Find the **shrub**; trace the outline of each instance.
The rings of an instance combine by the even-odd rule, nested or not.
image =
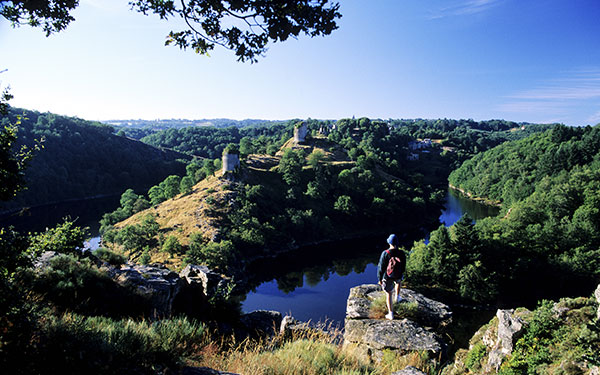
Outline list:
[[[39,363],[44,373],[93,373],[98,374],[131,373],[162,373],[167,369],[175,368],[187,357],[193,354],[204,338],[205,329],[203,325],[184,318],[165,320],[150,323],[145,321],[137,322],[130,319],[118,320],[101,317],[85,317],[74,314],[67,314],[60,317],[51,317],[45,320],[42,326],[42,344],[40,357],[45,359]]]
[[[292,375],[349,374],[359,375],[364,374],[379,374],[373,365],[362,361],[351,351],[343,349],[341,345],[334,344],[331,337],[307,334],[306,337],[300,338],[294,341],[284,342],[260,342],[256,343],[247,341],[228,350],[224,351],[215,346],[206,347],[202,351],[207,354],[202,358],[200,365],[215,368],[226,368],[231,372],[248,374],[267,375]]]
[[[167,237],[162,247],[162,251],[169,253],[171,255],[182,253],[183,247],[176,236],[170,235],[172,236]]]
[[[473,347],[468,353],[465,361],[465,365],[470,371],[474,372],[481,368],[481,363],[483,359],[487,354],[486,347],[483,343],[476,343]]]
[[[146,265],[150,263],[151,259],[151,257],[148,249],[145,249],[142,253],[139,258],[139,263],[143,265]]]
[[[59,224],[54,228],[46,229],[46,231],[31,236],[29,249],[28,251],[34,254],[39,254],[45,251],[53,251],[66,254],[78,254],[83,247],[83,243],[87,235],[87,228],[76,227],[72,221],[65,220],[63,224]]]
[[[51,305],[59,310],[68,310],[80,313],[100,315],[119,316],[140,316],[149,312],[146,300],[125,287],[119,285],[105,273],[100,271],[88,258],[79,259],[71,255],[60,255],[50,260],[48,266],[38,271],[31,271],[24,273],[22,277],[24,288],[30,289],[39,296],[41,301]]]
[[[127,262],[127,258],[125,256],[116,253],[106,248],[100,247],[93,252],[93,254],[102,260],[114,266],[119,266]]]

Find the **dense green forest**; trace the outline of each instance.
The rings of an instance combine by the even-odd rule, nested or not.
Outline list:
[[[421,139],[442,139],[441,145],[449,147],[456,148],[461,162],[476,154],[487,150],[507,141],[524,138],[534,133],[546,130],[557,125],[555,124],[539,124],[519,123],[503,120],[491,120],[485,121],[442,119],[432,120],[417,119],[413,120],[391,120],[390,124],[404,134]]]
[[[141,138],[141,141],[156,147],[163,147],[196,156],[213,159],[219,157],[226,146],[231,143],[240,144],[242,153],[246,154],[253,153],[273,154],[278,151],[282,144],[292,136],[294,120],[270,125],[248,126],[241,128],[231,126],[223,128],[211,127],[190,127],[178,129],[173,128],[160,131]]]
[[[409,226],[432,226],[437,219],[451,167],[483,149],[548,127],[552,130],[498,146],[476,156],[451,175],[452,183],[470,192],[503,201],[502,215],[473,223],[467,216],[449,229],[442,226],[432,232],[428,243],[416,242],[409,257],[408,280],[415,284],[442,287],[471,301],[488,302],[529,298],[565,293],[574,285],[592,285],[598,278],[600,203],[599,127],[575,129],[558,126],[517,126],[502,122],[447,125],[446,120],[425,122],[426,131],[407,123],[360,119],[332,121],[306,120],[310,136],[305,146],[281,148],[291,136],[297,120],[266,127],[173,129],[156,133],[157,144],[206,158],[190,162],[175,173],[169,171],[141,189],[122,186],[121,208],[103,218],[104,237],[129,250],[136,262],[150,262],[152,252],[182,256],[188,263],[203,263],[231,275],[243,268],[247,259],[268,255],[275,249],[296,244]],[[0,232],[1,273],[0,320],[7,328],[0,335],[0,364],[29,356],[46,360],[27,362],[22,371],[50,373],[72,367],[73,372],[94,371],[108,373],[127,367],[142,373],[179,366],[216,338],[206,330],[206,322],[185,318],[164,319],[150,324],[139,318],[146,314],[145,301],[114,284],[91,256],[79,251],[86,233],[67,221],[42,233],[22,235],[7,227]],[[101,160],[90,167],[89,177],[108,165],[121,172],[127,163],[109,164],[124,149],[141,145],[149,154],[139,154],[132,164],[146,173],[157,170],[147,161],[161,160],[159,150],[112,134],[110,127],[52,115],[31,113],[25,121],[22,144],[34,145],[33,140],[45,135],[44,149],[35,155],[57,154],[56,159],[70,166],[67,154],[79,152],[79,160],[101,154]],[[213,177],[220,166],[219,155],[227,147],[242,156],[242,169],[224,177],[224,201],[207,195],[204,201],[215,213],[224,208],[231,209],[219,224],[223,230],[213,239],[193,234],[186,245],[158,224],[159,218],[142,211],[177,197],[193,196],[195,184]],[[46,249],[62,253],[42,271],[32,271],[33,260]],[[466,183],[472,179],[495,181],[490,175],[511,179],[485,185],[488,190],[472,190]],[[429,137],[440,141],[420,151],[411,150],[410,142]],[[139,223],[116,229],[112,225],[138,212],[144,216]],[[103,248],[95,254],[110,263],[121,264],[124,258]],[[253,154],[273,155],[270,164]],[[494,195],[492,187],[501,185],[503,195]],[[44,161],[44,167],[59,170],[59,165]],[[86,146],[86,151],[76,151],[74,142]],[[60,341],[72,357],[53,343]],[[153,185],[145,194],[136,194]]]
[[[506,300],[524,295],[537,297],[559,295],[597,284],[600,272],[600,126],[576,128],[560,126],[518,141],[508,142],[468,160],[450,175],[450,183],[476,196],[491,198],[503,202],[503,211],[498,217],[481,220],[474,225],[466,217],[449,230],[443,227],[433,232],[428,246],[422,243],[413,248],[410,271],[414,279],[436,283],[460,290],[462,295],[482,301],[504,296]]]
[[[189,246],[179,250],[187,252],[187,262],[203,263],[226,272],[240,272],[242,261],[269,254],[274,250],[299,244],[360,235],[391,228],[428,226],[435,221],[444,197],[444,176],[429,180],[418,171],[426,161],[414,162],[406,159],[408,138],[390,130],[386,123],[364,119],[338,121],[336,128],[329,131],[328,137],[315,134],[304,146],[285,148],[274,168],[242,168],[228,188],[234,198],[232,210],[219,219],[220,237],[214,241],[208,240],[199,233],[191,237]],[[133,207],[135,202],[144,199],[155,205],[165,201],[155,196],[175,196],[164,191],[185,192],[182,183],[186,178],[195,183],[201,178],[212,174],[210,168],[193,163],[188,166],[188,174],[179,181],[179,190],[175,178],[171,177],[172,189],[167,181],[150,189],[147,197],[122,197],[122,208],[104,216],[102,230],[107,241],[116,241],[128,250],[139,251],[150,243],[142,241],[127,241],[132,233],[140,233],[140,238],[149,237],[144,224],[126,227],[116,231],[109,226],[125,216],[140,211]],[[270,147],[261,140],[268,139],[262,128],[253,128],[259,135],[241,137],[240,145],[235,147],[244,157]],[[272,145],[289,140],[291,130],[287,124],[274,126],[271,132]],[[309,128],[329,125],[325,122],[307,121]],[[446,158],[439,153],[430,154],[442,166]],[[218,209],[221,203],[210,197],[205,200]],[[155,247],[161,248],[161,241],[153,243]],[[251,166],[255,161],[242,159]]]
[[[19,123],[17,146],[25,145],[32,147],[41,140],[41,149],[37,151],[24,172],[26,190],[21,191],[13,200],[1,204],[0,211],[9,209],[98,196],[120,194],[127,188],[144,189],[163,180],[168,175],[185,173],[185,164],[177,159],[190,157],[173,152],[166,152],[145,144],[114,135],[112,127],[98,123],[46,113],[41,113],[12,108],[1,120],[2,126]]]
[[[266,126],[273,125],[281,121],[254,120],[254,119],[241,120],[219,119],[204,119],[196,120],[174,119],[166,119],[164,120],[114,120],[103,122],[114,127],[118,134],[139,140],[145,136],[164,130],[173,128],[178,129],[192,127],[221,128],[234,127],[241,128],[255,126]]]
[[[478,149],[471,144],[477,142],[482,147],[488,147],[508,139],[521,138],[552,125],[522,125],[501,121],[480,122],[440,120],[423,122],[424,130],[410,122],[391,122],[362,118],[333,121],[307,120],[303,122],[312,136],[310,148],[285,149],[275,169],[242,173],[227,187],[234,199],[233,210],[219,219],[222,236],[210,241],[199,233],[187,239],[178,238],[176,233],[170,241],[177,252],[184,253],[187,262],[207,264],[229,273],[246,260],[269,254],[272,250],[286,246],[343,237],[345,233],[363,234],[394,227],[435,225],[444,198],[448,174],[453,166]],[[214,163],[209,159],[189,164],[184,178],[173,176],[150,189],[147,196],[137,196],[131,191],[122,197],[122,207],[106,215],[101,222],[105,240],[119,244],[136,256],[163,250],[164,240],[148,241],[156,234],[154,218],[146,216],[141,223],[116,230],[111,226],[150,205],[156,205],[180,193],[189,193],[193,184],[214,173]],[[251,154],[274,154],[291,136],[297,120],[269,127],[233,128],[188,128],[163,130],[143,140],[159,146],[168,147],[193,154],[214,157],[224,149],[229,142],[236,143],[244,164],[251,162],[244,159]],[[411,150],[410,144],[418,136],[436,136],[440,143],[431,143],[423,152]],[[205,200],[217,210],[222,203],[210,197]],[[324,152],[341,154],[343,158],[334,160]],[[449,142],[454,151],[444,151],[442,147]],[[421,156],[415,160],[408,157],[415,152]],[[130,240],[138,232],[139,242]]]

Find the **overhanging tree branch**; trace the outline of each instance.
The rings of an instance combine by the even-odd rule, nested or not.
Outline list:
[[[338,27],[335,21],[341,17],[338,3],[327,0],[180,0],[180,6],[173,0],[133,0],[128,3],[132,9],[145,15],[152,13],[165,20],[176,15],[182,18],[188,29],[183,31],[171,31],[167,37],[166,45],[174,44],[183,49],[191,48],[198,53],[205,54],[217,45],[234,51],[240,61],[256,62],[258,57],[263,55],[269,42],[285,41],[290,37],[296,38],[302,33],[311,37],[329,34]],[[13,26],[28,24],[34,27],[42,27],[46,35],[63,30],[74,18],[69,13],[79,5],[79,0],[0,0],[0,15],[12,22]],[[231,23],[230,27],[224,27],[222,23]]]

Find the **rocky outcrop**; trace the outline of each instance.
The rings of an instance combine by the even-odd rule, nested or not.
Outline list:
[[[498,370],[504,358],[512,353],[513,348],[521,333],[525,325],[525,321],[515,314],[515,310],[498,310],[496,314],[498,321],[497,325],[489,328],[484,337],[484,344],[492,349],[489,354],[487,365],[483,368],[486,373],[492,370]],[[496,334],[494,339],[490,340],[492,335],[495,330]]]
[[[469,349],[459,349],[455,355],[455,362],[443,370],[443,375],[461,375],[469,373],[497,374],[501,368],[507,372],[515,371],[515,366],[519,366],[518,371],[527,372],[535,371],[541,373],[553,372],[560,373],[598,375],[600,371],[591,355],[577,356],[572,353],[589,353],[597,351],[597,337],[589,332],[596,332],[597,317],[596,304],[600,298],[600,286],[598,286],[593,297],[563,298],[551,305],[544,303],[534,311],[523,308],[512,310],[497,310],[495,317],[488,323],[479,329],[469,341]],[[530,356],[537,354],[537,343],[551,336],[550,342],[544,343],[546,361],[532,365],[529,361]],[[515,358],[515,347],[528,329],[534,325],[535,329],[529,330],[522,346],[528,350],[520,350]],[[545,326],[540,324],[541,318],[545,321],[551,319],[552,323]],[[553,334],[557,331],[562,333],[557,336]],[[539,369],[532,366],[544,366]],[[562,332],[569,332],[565,336]]]
[[[426,373],[420,370],[415,367],[411,366],[408,366],[402,370],[393,373],[390,375],[426,375]]]
[[[363,359],[377,362],[382,359],[385,351],[392,351],[401,356],[414,352],[428,352],[431,358],[438,359],[444,355],[446,345],[432,327],[439,327],[451,321],[452,313],[448,306],[436,301],[429,299],[418,293],[407,289],[401,289],[401,295],[406,303],[416,304],[418,314],[409,318],[401,318],[394,320],[373,319],[370,312],[373,301],[379,298],[384,298],[384,293],[378,285],[361,285],[351,289],[347,304],[344,338],[344,346],[352,346]]]
[[[179,274],[180,277],[186,281],[189,286],[196,288],[200,288],[203,294],[208,298],[212,297],[219,292],[219,289],[223,288],[226,281],[221,275],[211,270],[205,266],[187,265]]]
[[[273,336],[279,333],[282,321],[282,316],[280,312],[263,310],[258,310],[242,315],[240,319],[240,322],[249,336],[255,336],[264,337]]]
[[[416,303],[417,307],[417,315],[414,320],[425,326],[432,327],[438,327],[449,323],[452,318],[452,312],[448,306],[440,302],[428,298],[419,293],[409,289],[400,289],[400,295],[405,303]],[[366,284],[351,288],[348,300],[347,299],[346,319],[368,319],[370,313],[372,302],[376,299],[385,296],[379,285],[373,284]]]
[[[113,271],[113,279],[121,285],[133,290],[137,294],[141,296],[149,302],[151,310],[150,315],[150,319],[157,319],[171,316],[173,304],[177,295],[185,285],[184,280],[180,278],[178,274],[162,266],[127,265]]]
[[[597,319],[600,320],[600,283],[595,291],[594,295],[598,304],[597,313]]]
[[[445,348],[445,344],[441,340],[435,333],[426,330],[415,323],[406,319],[390,321],[386,320],[371,319],[353,320],[345,321],[344,346],[354,346],[359,356],[366,360],[378,362],[382,359],[385,350],[395,352],[400,355],[404,355],[414,352],[430,352],[430,358],[436,358],[440,356]]]

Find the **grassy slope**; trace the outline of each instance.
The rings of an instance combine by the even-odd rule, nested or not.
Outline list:
[[[222,171],[218,171],[215,176],[211,176],[199,182],[188,195],[179,195],[156,206],[140,212],[115,225],[116,228],[122,228],[128,225],[139,224],[144,216],[151,214],[156,215],[156,220],[160,227],[160,233],[166,237],[175,235],[183,246],[189,244],[191,234],[199,232],[207,239],[219,238],[220,229],[224,220],[232,208],[230,204],[236,193],[230,189],[230,185],[238,182],[223,177]],[[280,176],[276,170],[284,150],[288,148],[301,149],[308,155],[316,149],[322,151],[325,155],[324,161],[342,168],[350,168],[355,164],[348,159],[345,151],[339,146],[335,145],[323,138],[317,138],[310,141],[305,145],[295,145],[292,138],[282,146],[281,151],[274,156],[264,155],[250,155],[245,159],[241,172],[237,174],[235,179],[245,183],[256,184],[280,183]],[[152,262],[159,262],[164,264],[168,267],[177,268],[181,267],[183,256],[179,255],[170,256],[164,252],[151,252]]]

